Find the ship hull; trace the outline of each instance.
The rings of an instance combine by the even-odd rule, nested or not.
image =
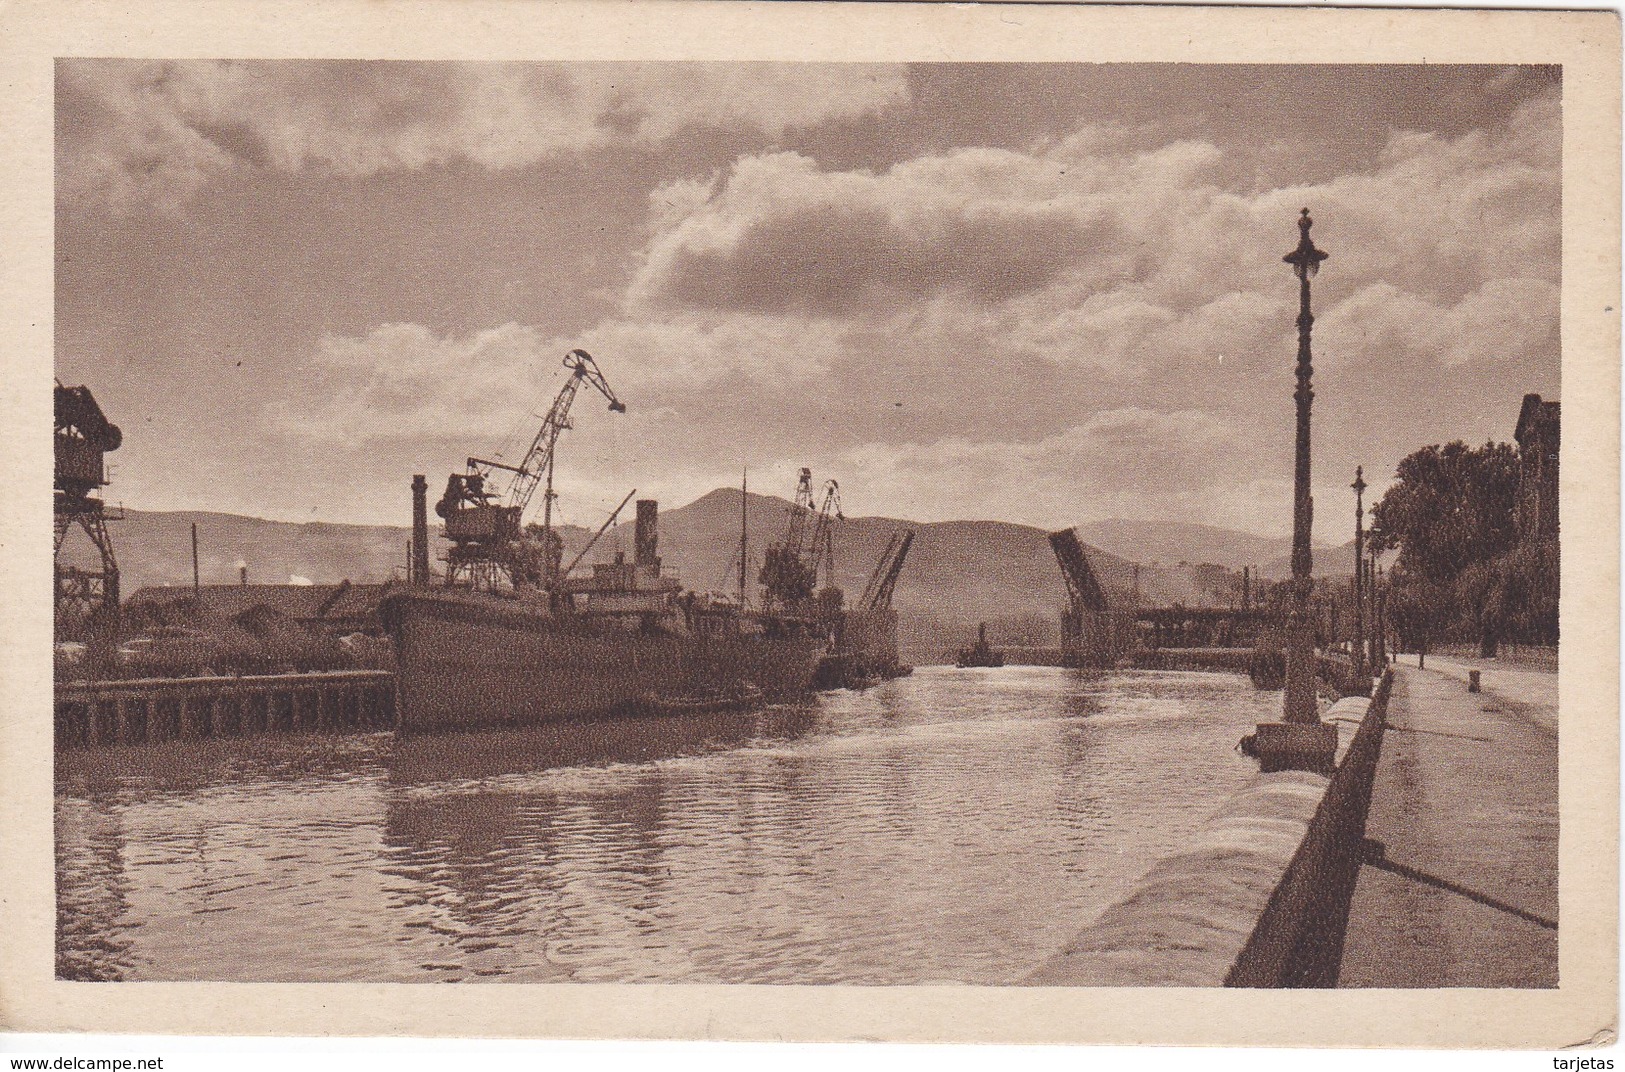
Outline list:
[[[872,610],[852,610],[844,613],[835,649],[820,665],[817,680],[819,687],[835,688],[866,684],[908,675],[913,668],[901,665],[897,640],[897,616],[891,608]]]
[[[697,705],[792,699],[808,691],[823,645],[817,638],[798,634],[738,633],[704,636],[675,633],[637,633],[606,624],[509,605],[426,594],[393,595],[381,609],[396,648],[398,727],[405,732],[485,726],[533,725],[617,715],[693,711]]]

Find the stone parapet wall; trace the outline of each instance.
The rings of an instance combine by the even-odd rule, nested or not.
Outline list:
[[[1373,698],[1346,697],[1325,715],[1339,730],[1338,770],[1332,777],[1296,771],[1262,774],[1224,805],[1194,834],[1185,850],[1156,864],[1127,897],[1112,906],[1024,982],[1041,986],[1261,986],[1326,985],[1328,963],[1334,983],[1370,788],[1384,726],[1390,675]]]

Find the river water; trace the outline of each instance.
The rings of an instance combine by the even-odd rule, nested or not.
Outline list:
[[[58,975],[75,979],[332,981],[616,981],[905,984],[1017,982],[1108,906],[1257,770],[1232,747],[1255,722],[1277,715],[1279,693],[1258,693],[1242,676],[1164,672],[1086,673],[1042,666],[971,670],[930,667],[862,693],[830,692],[805,708],[608,723],[543,731],[459,734],[397,741],[392,735],[262,738],[63,752],[57,766]]]

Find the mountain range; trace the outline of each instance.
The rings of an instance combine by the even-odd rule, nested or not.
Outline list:
[[[1258,567],[1290,557],[1291,537],[1267,537],[1205,525],[1176,522],[1120,519],[1081,523],[1076,530],[1083,541],[1112,553],[1141,563],[1176,564],[1214,563],[1238,570],[1245,566]]]
[[[853,517],[835,523],[834,546],[835,581],[854,601],[861,595],[892,533],[908,527],[917,533],[894,595],[904,647],[922,660],[965,640],[985,620],[996,643],[1054,643],[1065,589],[1044,529],[997,521],[914,522],[886,517]],[[204,583],[235,583],[243,565],[251,582],[376,583],[403,576],[410,537],[409,527],[281,522],[221,513],[131,511],[112,527],[126,597],[142,586],[191,584],[191,524],[198,524],[199,579]],[[1142,601],[1159,604],[1225,604],[1233,601],[1241,565],[1259,565],[1265,577],[1285,576],[1290,542],[1205,526],[1122,521],[1089,522],[1077,531],[1107,592],[1125,596],[1135,585],[1135,561]],[[659,516],[659,551],[667,569],[695,591],[737,592],[742,507],[740,489],[721,488]],[[753,594],[761,550],[782,536],[792,504],[782,498],[748,493],[743,509],[748,562],[745,579]],[[629,507],[620,523],[608,529],[582,562],[608,561],[617,551],[631,556],[633,527]],[[571,525],[561,528],[567,563],[585,546],[593,533]],[[1351,557],[1317,547],[1317,573]]]

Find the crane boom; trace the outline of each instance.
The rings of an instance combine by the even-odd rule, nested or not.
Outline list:
[[[882,610],[890,607],[896,584],[916,532],[911,529],[899,529],[893,533],[867,585],[860,604],[861,609],[868,611]]]
[[[626,412],[626,407],[614,394],[591,355],[579,348],[568,352],[562,364],[570,372],[550,407],[520,465],[469,457],[466,473],[452,473],[436,511],[446,522],[445,536],[453,543],[447,556],[446,584],[466,583],[478,588],[494,588],[502,577],[516,588],[533,587],[551,591],[558,580],[562,548],[551,527],[555,450],[560,434],[570,426],[570,410],[582,384],[587,382],[608,400],[611,412]],[[545,487],[543,525],[539,543],[524,530],[523,516],[538,487]],[[500,500],[491,484],[491,472],[499,468],[514,474]]]
[[[785,537],[782,542],[770,545],[765,551],[759,580],[763,587],[764,608],[789,608],[809,604],[817,587],[819,568],[824,566],[828,583],[833,586],[832,521],[842,519],[838,485],[834,480],[826,481],[822,506],[816,510],[810,468],[799,469],[795,498],[788,510]]]
[[[797,487],[792,504],[788,511],[786,538],[782,545],[784,553],[798,559],[803,553],[803,546],[806,536],[807,520],[813,513],[814,495],[812,489],[810,468],[802,467],[799,472]]]
[[[625,412],[626,408],[615,395],[590,354],[581,349],[573,349],[562,362],[572,372],[553,402],[516,473],[507,495],[507,505],[518,508],[522,514],[528,506],[538,487],[546,480],[550,488],[556,444],[561,433],[570,427],[569,412],[581,385],[584,381],[598,390],[608,401],[611,412]]]
[[[834,521],[845,520],[841,509],[838,483],[832,479],[826,481],[822,503],[815,520],[809,551],[814,580],[822,567],[826,586],[834,586],[833,537]]]
[[[614,524],[620,513],[636,493],[635,487],[628,493],[591,538],[564,569],[558,574],[562,578],[567,578],[584,557],[589,553],[610,526]]]

